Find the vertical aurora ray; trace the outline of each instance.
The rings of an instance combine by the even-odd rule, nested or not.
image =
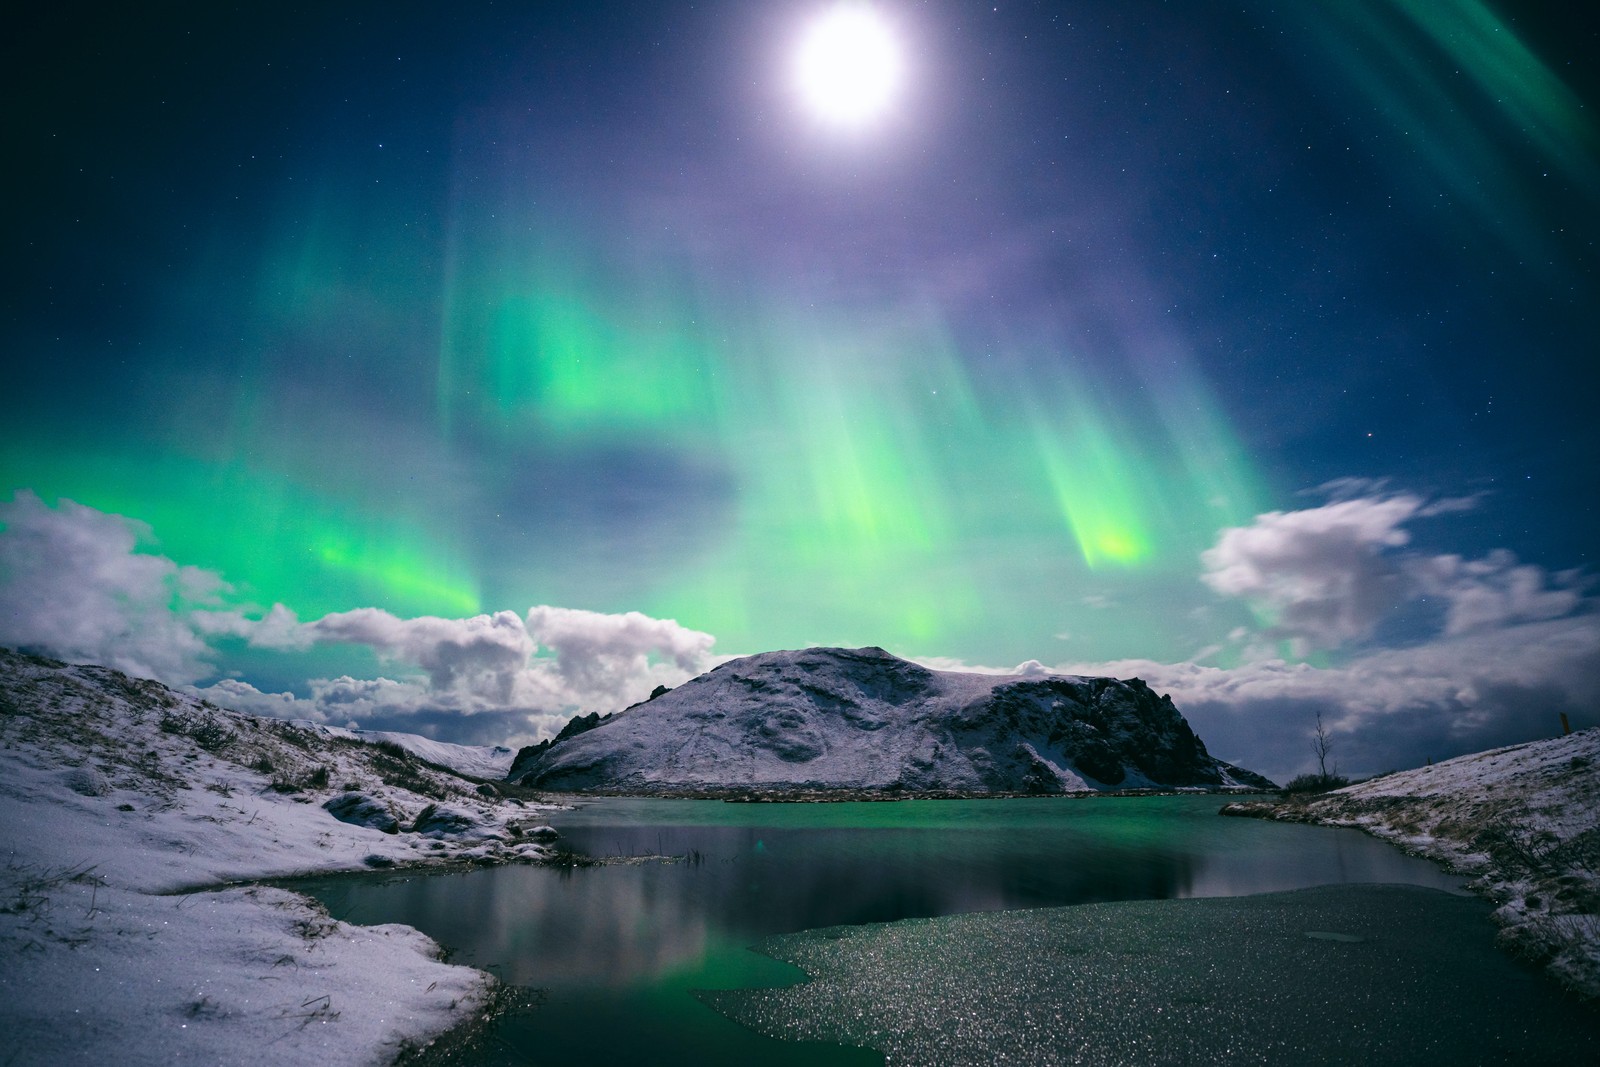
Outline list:
[[[493,405],[495,415],[511,424],[529,417],[558,432],[570,432],[601,424],[613,431],[684,424],[707,416],[711,398],[706,394],[713,380],[700,372],[700,360],[689,339],[670,330],[656,330],[606,318],[580,295],[552,287],[542,287],[496,300],[479,345],[486,402]]]
[[[1555,244],[1543,216],[1548,204],[1528,195],[1521,164],[1531,155],[1542,156],[1580,190],[1600,187],[1600,164],[1596,163],[1597,126],[1577,95],[1523,43],[1514,27],[1481,0],[1364,0],[1356,3],[1323,3],[1297,9],[1284,25],[1303,34],[1313,49],[1327,56],[1332,73],[1349,81],[1390,128],[1389,152],[1422,161],[1424,203],[1467,208],[1458,234],[1464,241],[1486,232],[1528,259],[1549,262]],[[1438,201],[1441,188],[1450,200]]]
[[[727,431],[736,448],[743,442],[756,443],[765,458],[751,506],[783,533],[779,538],[802,557],[821,563],[836,563],[841,556],[873,567],[891,558],[926,554],[949,542],[950,533],[938,471],[930,460],[926,429],[912,407],[893,352],[854,341],[846,334],[810,336],[796,329],[796,339],[771,338],[767,345],[765,384],[744,393],[757,403],[742,407]]]
[[[764,422],[724,424],[729,454],[741,457],[741,545],[757,546],[738,563],[762,594],[740,597],[743,618],[764,615],[763,630],[796,634],[795,643],[829,638],[828,601],[837,620],[876,620],[869,637],[904,650],[935,651],[982,644],[985,632],[1031,629],[1034,644],[1068,629],[1106,638],[1108,648],[1148,649],[1165,622],[1126,624],[1128,616],[1085,618],[1086,602],[1150,602],[1140,613],[1173,615],[1170,591],[1193,582],[1199,556],[1222,526],[1248,519],[1263,501],[1257,478],[1190,355],[1169,338],[1143,338],[1135,323],[1115,332],[1122,350],[1067,343],[1068,321],[1039,323],[1027,343],[968,335],[969,348],[955,344],[938,300],[847,312],[823,297],[792,293],[777,309],[716,308],[735,319],[727,331],[746,340],[732,374],[741,412],[758,411]],[[790,575],[788,588],[774,590],[773,573]]]
[[[1169,478],[1185,486],[1194,507],[1168,519],[1190,527],[1198,524],[1211,532],[1247,522],[1260,511],[1267,494],[1231,422],[1189,350],[1176,339],[1145,331],[1131,330],[1123,345],[1140,354],[1142,391],[1160,425]]]
[[[804,19],[787,5],[490,5],[446,14],[379,9],[122,13],[75,33],[71,15],[21,25],[19,85],[16,246],[5,303],[7,371],[0,393],[0,498],[23,488],[148,523],[148,550],[222,575],[235,606],[284,604],[303,618],[364,607],[451,618],[541,604],[678,619],[731,655],[814,643],[883,645],[898,653],[999,664],[1245,656],[1274,623],[1201,581],[1203,551],[1305,487],[1356,476],[1466,496],[1494,484],[1477,515],[1432,526],[1470,560],[1505,546],[1541,568],[1587,559],[1594,431],[1570,387],[1589,369],[1599,137],[1577,9],[1482,0],[1312,0],[1311,4],[1174,5],[1153,21],[1126,4],[1067,21],[1044,5],[1004,5],[976,20],[946,4],[903,5],[906,93],[882,126],[844,137],[804,118],[781,69]],[[1436,604],[1400,613],[1393,633],[1423,628]]]
[[[1508,22],[1498,16],[1484,0],[1395,0],[1395,9],[1460,64],[1487,99],[1493,100],[1514,126],[1527,134],[1539,148],[1567,168],[1574,176],[1592,184],[1597,170],[1593,154],[1595,135],[1593,120],[1584,114],[1583,102],[1531,51]]]
[[[157,550],[179,562],[219,571],[242,600],[262,607],[281,601],[304,617],[371,604],[402,614],[470,615],[480,610],[479,583],[464,549],[448,459],[437,455],[410,419],[429,394],[414,384],[420,347],[410,339],[434,314],[428,286],[428,236],[414,225],[396,225],[396,202],[328,183],[281,199],[264,224],[252,221],[253,245],[236,233],[210,233],[188,269],[167,280],[139,343],[146,354],[114,380],[121,403],[113,419],[76,419],[71,435],[42,423],[6,436],[0,455],[5,489],[32,488],[50,503],[61,497],[149,524]]]
[[[747,457],[740,470],[742,538],[752,547],[750,577],[762,592],[751,601],[801,615],[814,633],[826,633],[826,618],[816,609],[832,603],[836,629],[857,643],[929,641],[948,629],[950,619],[974,612],[981,599],[961,564],[961,532],[951,505],[954,471],[940,449],[949,442],[965,442],[974,429],[960,401],[965,388],[961,367],[933,338],[806,319],[768,311],[757,358],[732,372],[748,402],[732,408],[723,428],[731,455]],[[788,588],[774,588],[773,575],[788,575]]]
[[[1093,570],[1107,564],[1134,565],[1148,557],[1153,550],[1149,503],[1142,499],[1141,485],[1148,479],[1152,468],[1133,452],[1130,435],[1113,429],[1102,409],[1068,392],[1057,399],[1053,413],[1033,412],[1033,434],[1045,477],[1085,564]]]

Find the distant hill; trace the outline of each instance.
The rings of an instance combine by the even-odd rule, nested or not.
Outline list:
[[[423,736],[400,732],[334,727],[301,720],[292,720],[298,725],[312,731],[375,745],[384,742],[391,742],[420,759],[469,777],[488,779],[503,779],[512,765],[515,751],[503,745],[483,746],[463,745],[439,741]]]
[[[861,791],[1053,794],[1140,788],[1273,788],[1269,780],[1211,757],[1167,696],[1159,696],[1138,679],[974,674],[931,670],[875,648],[769,652],[736,660],[608,718],[586,717],[555,741],[521,751],[508,776],[512,781],[549,790],[642,793]]]

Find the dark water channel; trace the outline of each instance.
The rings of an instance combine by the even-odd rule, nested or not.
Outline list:
[[[792,984],[804,975],[791,966],[747,950],[764,937],[838,925],[1083,903],[1247,895],[1342,883],[1397,883],[1457,891],[1460,880],[1357,832],[1221,818],[1215,796],[778,805],[605,799],[551,816],[569,848],[608,863],[574,869],[508,867],[464,873],[328,879],[304,885],[339,918],[366,924],[401,922],[416,926],[449,948],[452,960],[489,970],[509,983],[541,991],[539,1005],[500,1022],[477,1062],[563,1064],[870,1064],[882,1058],[861,1050],[775,1041],[746,1030],[706,1007],[692,991]]]

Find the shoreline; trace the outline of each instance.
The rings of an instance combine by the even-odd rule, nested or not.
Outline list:
[[[1359,829],[1406,852],[1441,864],[1448,870],[1473,878],[1467,888],[1493,905],[1499,947],[1542,968],[1566,988],[1588,1001],[1600,1000],[1600,727],[1569,735],[1486,751],[1310,796],[1229,803],[1218,814]]]
[[[769,803],[814,804],[839,803],[884,803],[934,800],[971,801],[1017,799],[1054,800],[1188,796],[1253,796],[1276,795],[1274,791],[1244,787],[1190,787],[1083,790],[1048,793],[1010,792],[974,792],[951,790],[900,791],[852,788],[796,789],[749,787],[664,787],[650,790],[596,790],[584,792],[540,791],[546,802],[559,805],[576,805],[590,799],[697,800],[758,804]]]

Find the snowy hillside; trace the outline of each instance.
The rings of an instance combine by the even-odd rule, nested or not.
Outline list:
[[[1302,800],[1244,802],[1226,806],[1222,813],[1359,828],[1478,878],[1471,888],[1500,905],[1495,914],[1505,948],[1545,965],[1559,980],[1590,997],[1600,997],[1600,728],[1567,736],[1483,752],[1380,778]]]
[[[472,746],[443,742],[413,734],[389,731],[374,731],[326,726],[295,719],[296,724],[334,736],[374,744],[387,741],[396,744],[418,758],[470,777],[494,780],[503,779],[511,768],[515,751],[505,746]]]
[[[280,889],[224,884],[272,876],[430,864],[541,859],[549,847],[541,809],[496,795],[501,791],[424,764],[396,745],[370,745],[277,721],[225,711],[186,695],[100,667],[71,666],[0,649],[0,955],[0,1063],[379,1063],[463,1020],[485,1002],[491,980],[481,972],[439,963],[437,945],[407,926],[355,927],[332,920],[313,900]]]
[[[1266,780],[1212,758],[1171,703],[1136,679],[1000,676],[930,670],[877,649],[816,649],[767,653],[736,660],[541,750],[523,750],[510,778],[548,790],[640,792],[839,789],[981,793],[1052,793],[1159,787],[1271,787]]]

